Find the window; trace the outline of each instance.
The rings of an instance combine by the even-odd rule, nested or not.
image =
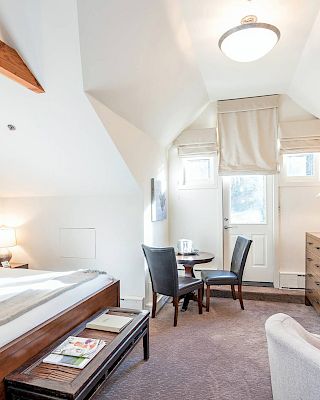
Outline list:
[[[319,184],[319,153],[297,153],[293,154],[287,154],[283,155],[282,160],[282,166],[281,171],[282,183],[287,184],[299,184],[301,185],[312,182],[315,184]]]
[[[284,162],[286,170],[286,175],[289,177],[311,177],[315,175],[315,157],[313,153],[306,153],[304,154],[292,154],[284,155]]]
[[[214,186],[216,180],[215,177],[215,173],[214,169],[215,165],[214,158],[213,156],[192,156],[194,157],[183,158],[183,167],[182,188],[201,188],[210,187]]]
[[[230,224],[266,224],[266,177],[259,175],[243,175],[241,176],[234,176],[230,177]]]

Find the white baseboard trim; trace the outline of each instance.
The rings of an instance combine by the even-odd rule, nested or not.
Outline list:
[[[120,307],[140,310],[144,309],[144,297],[132,296],[125,296],[127,297],[120,298]]]
[[[280,288],[287,289],[304,289],[305,287],[305,273],[296,273],[284,272],[280,272]]]

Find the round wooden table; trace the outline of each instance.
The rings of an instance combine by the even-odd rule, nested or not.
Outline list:
[[[198,254],[194,255],[182,255],[178,254],[176,255],[177,263],[183,265],[185,269],[185,276],[188,277],[195,277],[193,269],[196,264],[208,263],[212,261],[215,257],[214,254],[205,252],[199,252]]]
[[[214,254],[205,252],[200,252],[195,255],[185,255],[177,254],[176,257],[177,263],[183,265],[185,270],[185,277],[195,277],[193,269],[196,264],[200,264],[207,263],[211,262],[214,258]],[[186,311],[190,300],[197,300],[197,296],[193,293],[189,293],[184,297],[184,301],[182,307],[182,311]]]

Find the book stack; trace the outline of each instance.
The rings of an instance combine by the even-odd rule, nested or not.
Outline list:
[[[59,365],[82,369],[93,359],[106,344],[103,340],[70,336],[48,356],[42,361],[46,363]]]
[[[132,317],[121,316],[105,313],[86,324],[86,328],[91,329],[120,333],[133,319]]]

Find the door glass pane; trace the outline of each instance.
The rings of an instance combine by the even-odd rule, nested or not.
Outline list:
[[[266,176],[256,175],[251,176],[245,175],[247,176],[234,176],[230,177],[230,224],[266,224]]]

